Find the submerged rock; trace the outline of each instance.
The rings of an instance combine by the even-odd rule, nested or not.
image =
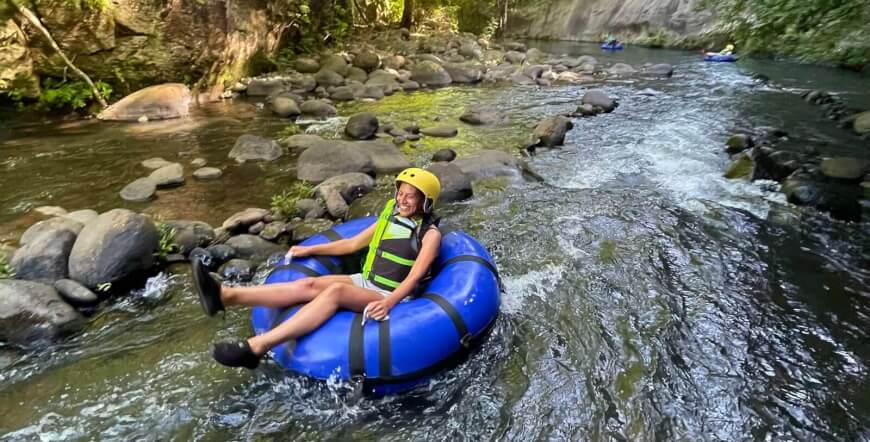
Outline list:
[[[133,202],[143,202],[151,200],[155,195],[157,187],[155,182],[151,178],[145,177],[133,181],[122,189],[119,194],[122,199]]]
[[[613,111],[618,105],[617,101],[610,97],[604,92],[600,90],[594,89],[586,92],[581,100],[581,104],[589,104],[603,112],[609,113]]]
[[[179,163],[172,163],[152,172],[148,178],[154,183],[157,188],[175,187],[181,185],[185,182],[183,166]]]
[[[727,179],[750,178],[752,174],[753,164],[752,160],[747,154],[743,153],[738,156],[727,169],[724,175]]]
[[[319,100],[310,100],[302,103],[300,107],[302,114],[322,118],[326,118],[336,116],[338,113],[336,108],[325,101]]]
[[[198,169],[193,172],[193,176],[198,179],[203,180],[207,180],[220,178],[222,176],[222,172],[220,169],[212,167],[203,167]]]
[[[239,137],[231,151],[228,153],[229,158],[233,159],[240,163],[248,161],[273,161],[279,158],[283,155],[283,151],[276,141],[253,135],[247,134]]]
[[[451,149],[441,149],[433,154],[432,159],[433,162],[449,162],[454,160],[457,156],[456,152]]]

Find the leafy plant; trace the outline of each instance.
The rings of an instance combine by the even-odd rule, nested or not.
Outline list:
[[[277,138],[283,138],[288,137],[299,134],[303,132],[302,128],[298,125],[293,122],[282,129],[276,134]]]
[[[290,189],[284,191],[280,194],[272,196],[271,201],[271,211],[277,216],[287,219],[293,217],[296,213],[296,204],[299,199],[311,197],[313,194],[313,187],[310,183],[303,181],[298,181],[291,186]]]
[[[10,264],[7,259],[6,253],[0,248],[0,279],[12,279],[15,275],[15,271]]]
[[[161,260],[166,260],[167,256],[171,254],[176,253],[181,249],[174,241],[175,230],[164,223],[161,222],[157,224],[157,228],[160,235],[157,251],[154,252],[154,256]]]
[[[84,108],[90,104],[95,98],[92,91],[86,83],[82,81],[58,81],[48,77],[43,84],[43,91],[36,105],[36,109],[44,111],[59,110],[76,110]],[[99,92],[104,98],[108,98],[112,92],[111,86],[106,83],[98,80],[95,85]]]

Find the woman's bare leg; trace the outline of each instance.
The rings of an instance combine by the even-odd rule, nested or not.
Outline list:
[[[251,287],[237,287],[221,286],[220,298],[223,305],[236,305],[259,306],[278,308],[311,301],[320,293],[333,284],[341,284],[352,285],[352,279],[347,275],[328,275],[324,276],[304,278],[293,282],[276,284],[269,284]]]
[[[383,296],[381,293],[349,284],[339,283],[333,283],[324,290],[289,319],[268,332],[248,339],[250,350],[257,355],[261,355],[282,342],[302,336],[313,331],[333,316],[339,308],[360,312],[371,302],[382,300]]]

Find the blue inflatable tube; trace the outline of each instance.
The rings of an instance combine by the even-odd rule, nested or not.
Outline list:
[[[490,327],[498,314],[500,302],[500,281],[492,258],[482,245],[464,232],[452,231],[443,235],[438,257],[433,265],[435,275],[418,297],[397,304],[389,313],[389,319],[381,322],[368,320],[362,326],[362,315],[351,311],[340,311],[315,331],[297,340],[281,344],[270,351],[274,360],[288,370],[322,380],[333,378],[354,382],[370,394],[381,395],[401,392],[425,383],[437,373],[456,364]],[[337,257],[298,257],[289,262],[283,261],[272,270],[266,280],[266,284],[290,282],[304,277],[340,273],[341,263]],[[350,237],[362,231],[377,220],[374,216],[349,221],[305,240],[302,245],[314,245]],[[301,306],[292,306],[284,309],[255,307],[252,312],[252,326],[256,334],[264,333],[291,317]]]
[[[604,43],[601,45],[601,49],[608,50],[620,50],[624,49],[624,47],[622,43],[612,44]]]
[[[733,55],[711,54],[706,54],[704,57],[704,61],[713,62],[737,62],[737,56]]]

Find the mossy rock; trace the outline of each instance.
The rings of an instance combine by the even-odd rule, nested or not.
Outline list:
[[[751,175],[753,167],[753,161],[747,154],[740,154],[729,166],[724,175],[727,179],[734,179],[749,178]]]
[[[511,178],[504,176],[498,176],[496,177],[488,177],[475,180],[472,183],[472,188],[473,194],[481,196],[486,195],[504,192],[509,186],[511,182]]]

